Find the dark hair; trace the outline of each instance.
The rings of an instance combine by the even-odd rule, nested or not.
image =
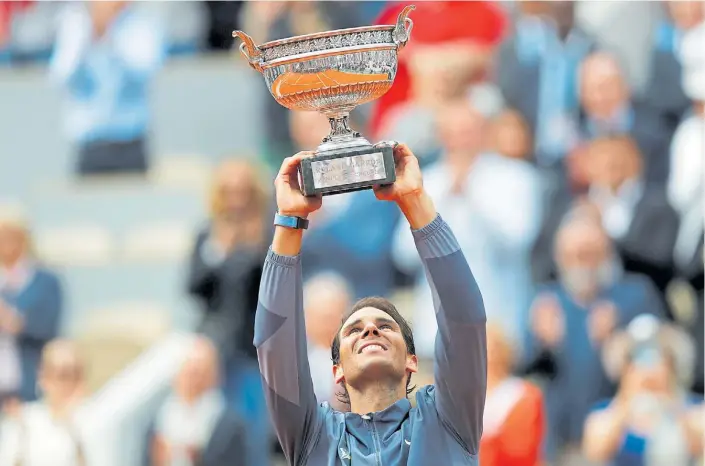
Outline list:
[[[416,355],[413,333],[411,326],[388,299],[381,297],[369,297],[363,298],[356,302],[348,312],[344,314],[337,332],[332,343],[331,352],[332,362],[336,365],[340,363],[340,333],[345,322],[356,312],[364,308],[374,308],[382,311],[389,315],[399,326],[406,345],[407,353],[412,355]],[[337,398],[343,403],[350,404],[349,396],[346,388],[342,382],[341,386],[344,392],[336,394]],[[411,374],[408,375],[406,386],[406,395],[411,394],[416,387],[410,386],[411,378]]]

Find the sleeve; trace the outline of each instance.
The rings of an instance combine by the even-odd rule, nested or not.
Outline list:
[[[60,283],[57,277],[52,274],[46,274],[41,286],[32,300],[23,308],[19,309],[24,318],[24,327],[20,335],[23,340],[41,344],[49,341],[53,339],[58,335],[63,308],[63,294]]]
[[[92,24],[85,10],[77,5],[71,5],[66,7],[58,17],[58,30],[54,50],[49,65],[49,75],[52,81],[72,88],[78,86],[82,83],[89,83],[90,75],[85,63],[86,55],[92,41]]]
[[[122,71],[130,78],[138,80],[149,78],[159,69],[166,58],[167,52],[165,33],[162,23],[153,15],[147,14],[140,16],[136,13],[130,25],[125,28],[116,40],[115,47],[116,58],[120,61]]]
[[[270,249],[265,260],[260,287],[258,307],[256,314],[254,344],[257,350],[261,374],[265,383],[265,393],[272,423],[289,465],[301,465],[305,464],[310,445],[319,429],[323,408],[319,408],[315,395],[308,359],[303,304],[302,273],[300,256],[284,256],[276,254]]]
[[[486,331],[486,316],[482,297],[476,281],[452,231],[441,217],[437,216],[429,225],[413,232],[418,252],[423,262],[432,292],[438,328],[435,346],[435,379],[436,383],[435,398],[437,411],[446,427],[471,454],[477,454],[482,433],[487,376]]]
[[[407,274],[416,274],[421,266],[421,262],[415,248],[413,236],[408,234],[408,224],[403,222],[399,222],[394,232],[394,236],[391,253],[393,262],[399,270]]]

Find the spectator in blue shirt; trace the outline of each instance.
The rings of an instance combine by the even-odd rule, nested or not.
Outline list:
[[[159,21],[139,8],[125,1],[71,3],[61,16],[55,50],[50,63],[50,78],[64,88],[67,99],[66,130],[70,139],[77,147],[79,155],[78,172],[83,175],[113,173],[145,173],[148,168],[147,141],[149,130],[148,85],[165,58],[166,45]]]

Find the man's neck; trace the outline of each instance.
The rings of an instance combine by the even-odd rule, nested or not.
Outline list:
[[[405,387],[393,386],[388,386],[382,383],[377,383],[367,387],[363,390],[358,391],[349,386],[348,389],[352,412],[362,415],[382,411],[397,402],[397,401],[406,397]]]

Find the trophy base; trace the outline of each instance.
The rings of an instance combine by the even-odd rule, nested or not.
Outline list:
[[[392,143],[381,143],[373,146],[351,147],[327,150],[312,157],[303,159],[300,166],[300,184],[302,192],[305,196],[330,195],[362,190],[394,183],[396,176],[393,151],[394,147]]]

